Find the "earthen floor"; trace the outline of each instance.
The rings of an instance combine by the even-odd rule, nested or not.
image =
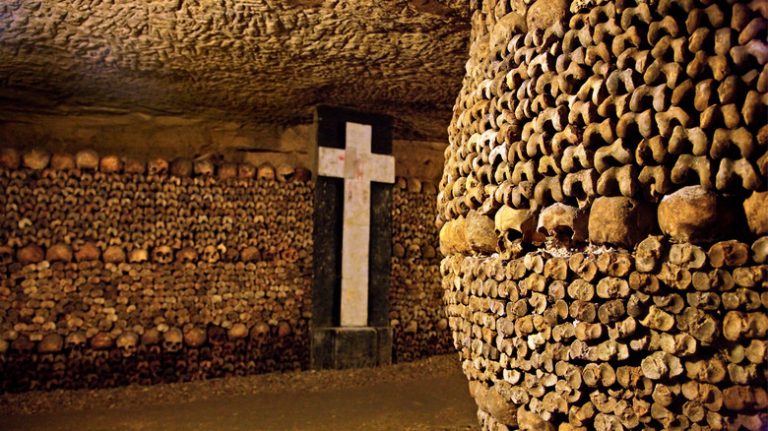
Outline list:
[[[455,355],[445,355],[415,362],[374,369],[358,370],[282,373],[147,387],[128,387],[102,390],[62,391],[0,395],[0,431],[25,430],[73,430],[82,431],[115,430],[147,431],[202,430],[210,431],[249,430],[472,430],[476,429],[475,405],[468,393],[466,380]]]

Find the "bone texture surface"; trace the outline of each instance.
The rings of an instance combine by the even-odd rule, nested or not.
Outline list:
[[[88,151],[71,154],[31,150],[0,149],[0,204],[3,208],[0,224],[0,392],[68,388],[91,388],[190,380],[307,368],[309,361],[309,323],[311,316],[313,182],[307,170],[284,165],[275,167],[201,160],[155,158],[146,162]],[[452,348],[443,313],[435,228],[426,220],[434,220],[436,186],[401,178],[395,194],[395,239],[408,253],[393,258],[392,319],[396,336],[394,350],[397,358],[405,361]]]
[[[768,238],[768,126],[765,121],[768,86],[767,14],[765,2],[676,0],[640,1],[494,0],[473,3],[470,57],[449,130],[450,142],[437,198],[443,285],[449,323],[484,430],[759,430],[768,425],[766,380],[768,353],[768,283],[766,261]]]

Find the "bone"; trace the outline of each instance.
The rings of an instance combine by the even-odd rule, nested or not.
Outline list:
[[[77,152],[75,156],[75,163],[77,168],[81,170],[88,171],[94,171],[98,170],[99,166],[99,155],[93,150],[82,150]]]
[[[23,153],[22,158],[23,166],[29,169],[34,170],[40,170],[44,169],[48,166],[51,156],[47,151],[40,149],[31,149]]]

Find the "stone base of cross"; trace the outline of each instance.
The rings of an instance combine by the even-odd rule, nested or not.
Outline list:
[[[391,231],[389,223],[391,198],[391,185],[383,192],[373,184],[394,184],[394,159],[391,155],[373,152],[375,125],[335,118],[331,115],[319,115],[318,152],[318,181],[316,194],[315,241],[315,281],[313,296],[313,317],[312,368],[342,368],[378,365],[391,362],[391,329],[387,327],[387,319],[379,317],[372,320],[368,310],[373,310],[380,315],[388,308],[388,304],[382,304],[381,272],[385,271],[388,285],[389,257],[391,253]],[[329,131],[329,140],[335,147],[324,145],[322,129]],[[336,133],[341,132],[343,126],[343,147],[339,148],[338,142],[342,140]],[[340,218],[341,231],[329,225],[337,225]],[[334,123],[325,129],[323,121]],[[334,178],[343,179],[343,186],[339,184]]]

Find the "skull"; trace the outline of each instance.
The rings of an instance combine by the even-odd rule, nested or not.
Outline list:
[[[125,160],[124,168],[124,172],[128,174],[134,174],[141,175],[145,173],[146,169],[144,162],[136,159],[129,158]]]
[[[253,179],[256,175],[256,167],[248,163],[243,163],[238,166],[238,177],[242,179]]]
[[[99,259],[101,253],[97,245],[91,242],[87,242],[78,247],[75,253],[75,258],[77,262],[90,261],[94,261]]]
[[[129,254],[129,262],[134,263],[140,263],[148,261],[149,256],[148,255],[148,251],[145,249],[132,249]]]
[[[47,334],[38,344],[38,353],[58,353],[63,349],[64,342],[63,338],[58,334]]]
[[[70,246],[65,244],[55,244],[48,248],[46,255],[46,260],[53,262],[56,261],[68,262],[72,260],[73,255],[72,250]]]
[[[71,154],[67,153],[54,153],[51,158],[50,165],[52,170],[60,171],[67,170],[71,170],[75,169],[75,159]]]
[[[50,153],[44,150],[38,149],[31,149],[23,154],[22,159],[24,166],[30,169],[35,170],[41,170],[47,167],[49,163],[50,159]]]
[[[139,340],[139,335],[134,332],[128,331],[123,333],[116,339],[116,347],[120,350],[124,357],[130,357],[136,353]]]
[[[259,166],[257,176],[259,180],[264,180],[271,181],[275,180],[275,171],[273,166],[267,163]]]
[[[173,176],[180,177],[190,177],[194,169],[192,160],[185,158],[179,158],[174,160],[171,164],[170,171]]]
[[[244,338],[248,336],[248,328],[242,323],[235,323],[228,331],[228,336],[230,340],[240,339]]]
[[[182,263],[193,263],[198,259],[198,255],[194,248],[190,247],[185,248],[180,250],[176,255],[176,261]]]
[[[167,173],[169,169],[169,164],[167,160],[160,158],[156,158],[149,161],[147,165],[148,167],[148,171],[149,175],[162,175]]]
[[[260,341],[265,340],[268,336],[270,332],[270,328],[267,324],[263,322],[258,322],[251,330],[250,336],[252,340]]]
[[[500,235],[499,245],[505,256],[506,257],[513,257],[522,252],[524,248],[524,244],[538,241],[541,239],[539,234],[535,230],[537,218],[537,211],[530,209],[517,209],[507,206],[503,206],[496,213],[494,221],[496,230]]]
[[[125,251],[121,247],[112,245],[106,248],[102,256],[104,262],[111,263],[120,263],[125,262],[126,258]]]
[[[91,347],[95,350],[106,350],[110,349],[113,345],[113,340],[110,334],[103,332],[98,332],[92,337],[90,341],[91,343]]]
[[[154,248],[152,252],[152,258],[155,263],[165,264],[169,263],[173,261],[173,253],[172,249],[168,246],[159,246]]]
[[[209,263],[217,263],[220,259],[220,253],[218,248],[212,245],[204,247],[203,251],[202,256],[205,261]]]
[[[183,333],[179,328],[173,327],[163,333],[163,341],[162,345],[165,350],[172,353],[180,351],[183,346]]]
[[[141,342],[143,345],[150,346],[158,344],[160,342],[161,336],[160,332],[154,326],[144,331],[141,337]]]
[[[2,148],[0,151],[0,166],[10,170],[17,170],[21,162],[21,157],[19,153],[16,149],[8,148]]]
[[[190,347],[194,347],[195,348],[200,347],[205,344],[207,337],[206,330],[196,327],[192,327],[184,332],[183,336],[185,344],[186,344]]]
[[[79,169],[84,170],[94,171],[98,168],[99,164],[99,154],[92,150],[83,150],[78,152],[75,156],[75,161],[76,165]]]
[[[112,155],[108,155],[103,157],[100,161],[99,167],[101,172],[108,173],[119,173],[122,169],[122,162],[118,156]]]
[[[215,172],[215,167],[213,162],[209,159],[205,159],[201,160],[194,161],[194,174],[198,176],[213,176]]]
[[[232,178],[236,178],[238,175],[238,169],[237,164],[233,163],[223,163],[219,168],[219,179],[224,180]]]
[[[14,252],[12,247],[7,246],[0,246],[0,266],[6,266],[11,264],[13,260],[13,256]]]
[[[251,262],[258,261],[262,258],[260,252],[258,248],[253,246],[249,246],[242,250],[241,257],[242,261],[247,262]]]
[[[65,346],[69,349],[78,349],[82,348],[86,345],[87,341],[87,337],[86,337],[85,333],[79,331],[71,333],[66,337],[65,342]]]
[[[286,165],[279,165],[276,170],[276,177],[278,181],[283,182],[288,182],[293,179],[296,172],[292,166]]]
[[[588,240],[588,212],[579,208],[560,203],[556,203],[543,209],[539,216],[537,231],[543,235],[554,237],[561,241],[584,241]]]

